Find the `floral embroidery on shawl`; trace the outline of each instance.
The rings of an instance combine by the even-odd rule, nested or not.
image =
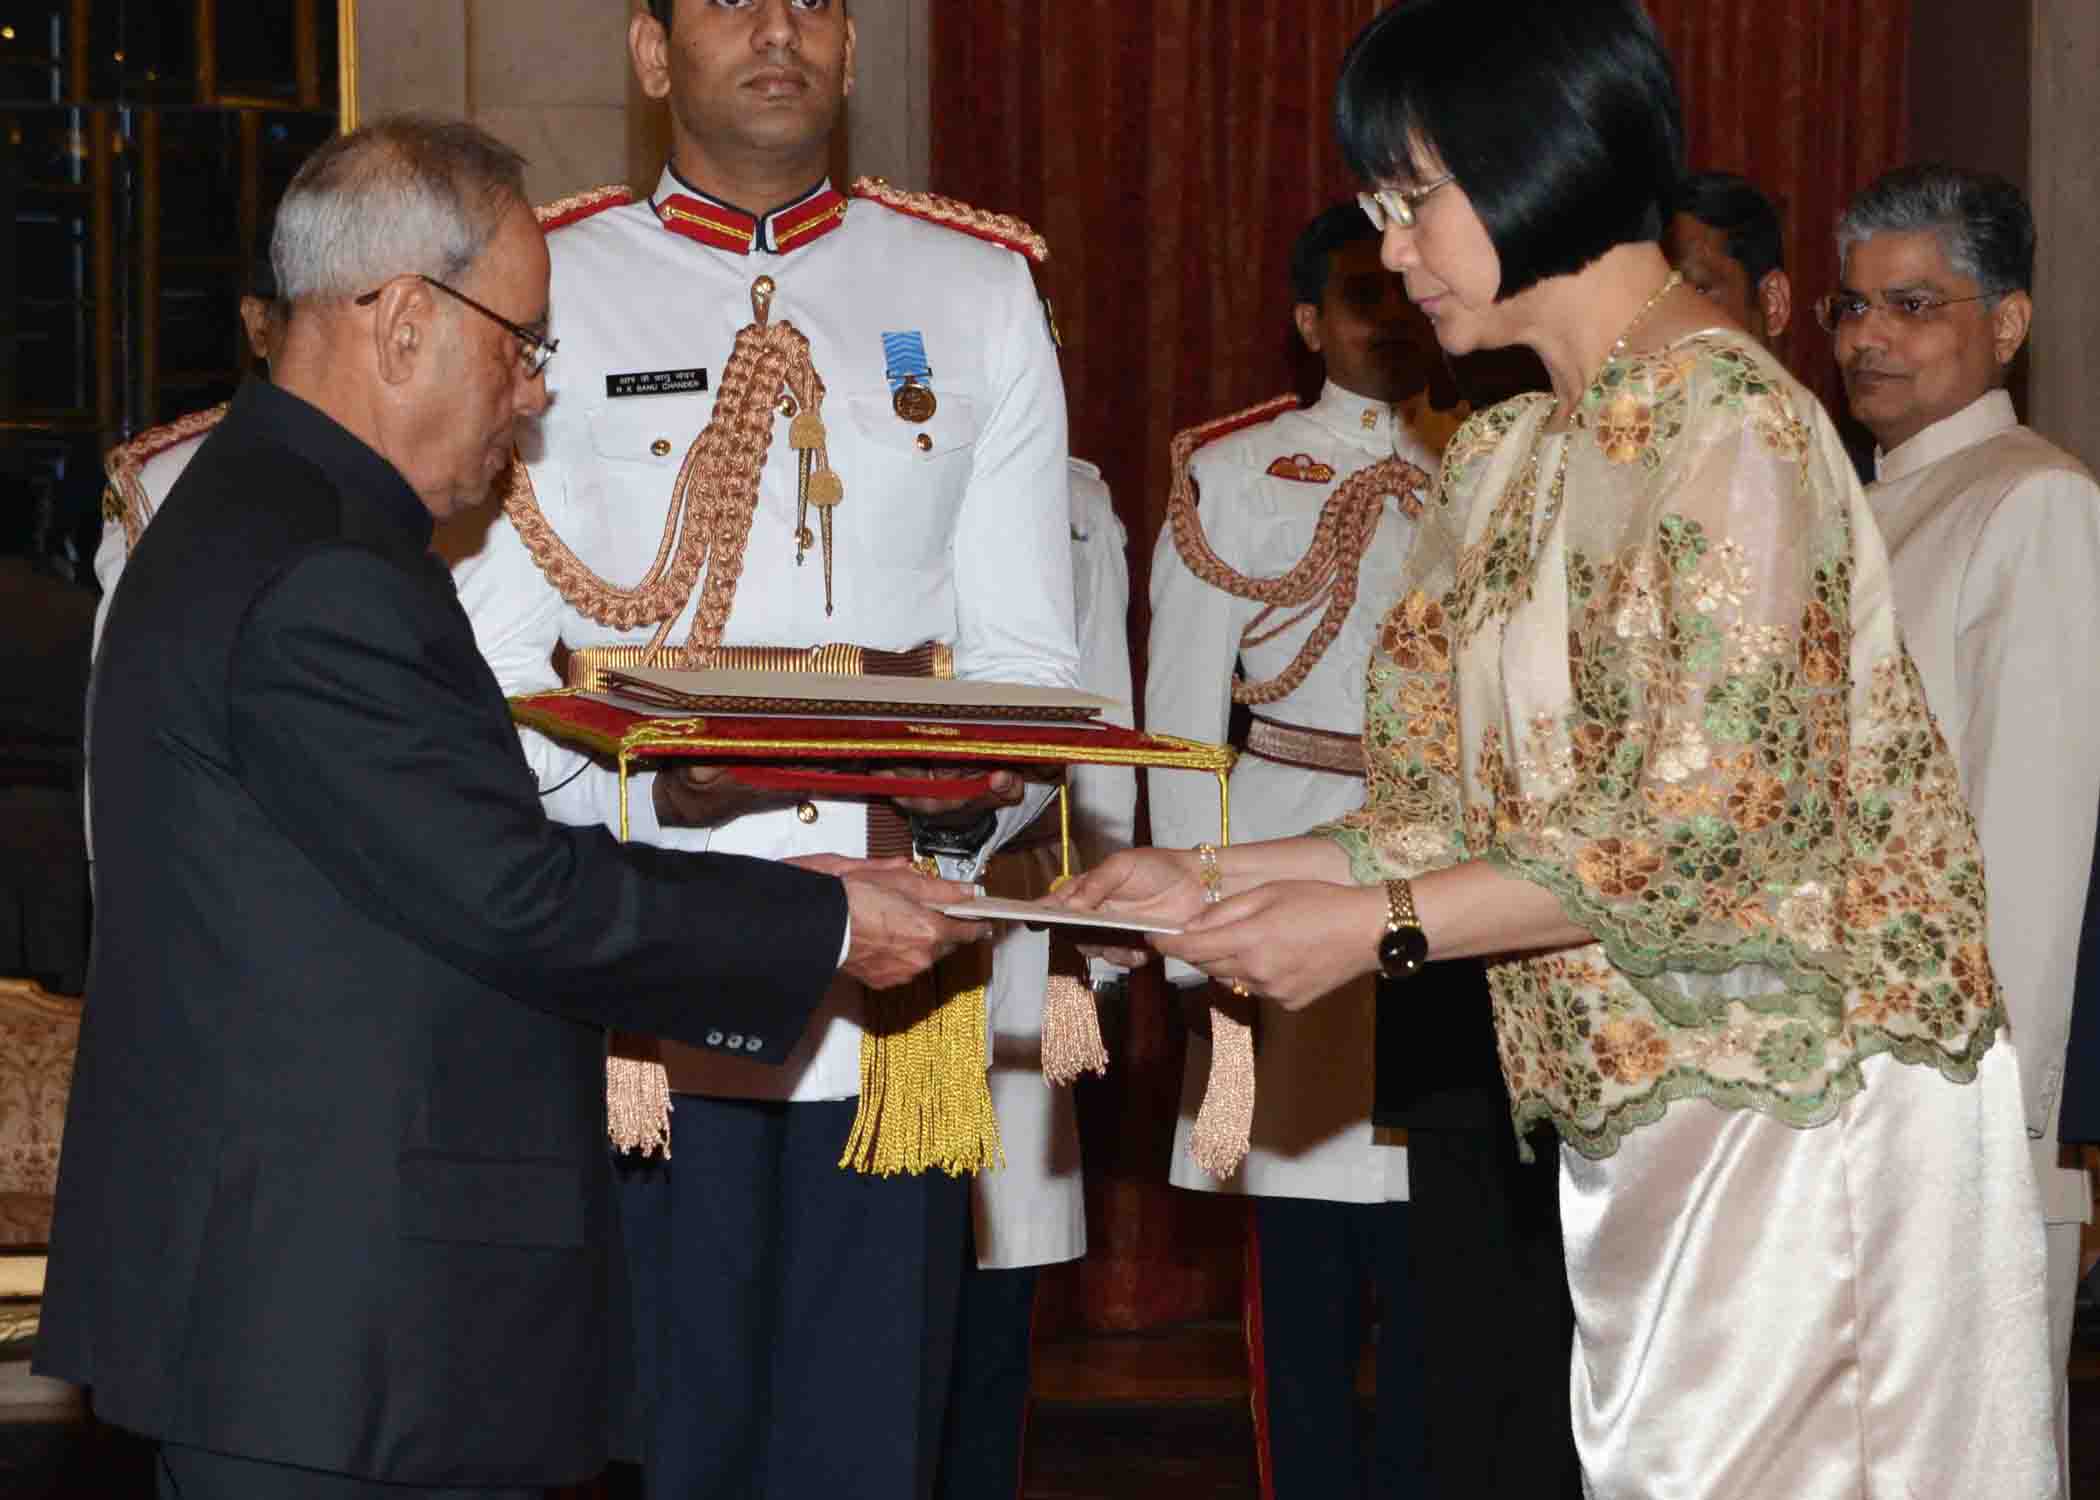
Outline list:
[[[1951,759],[1893,627],[1885,553],[1827,422],[1804,391],[1740,337],[1702,334],[1654,354],[1612,361],[1585,397],[1570,432],[1565,506],[1545,527],[1547,477],[1520,482],[1548,403],[1526,396],[1476,416],[1453,440],[1403,588],[1368,667],[1366,803],[1330,828],[1364,882],[1482,857],[1553,891],[1594,945],[1491,966],[1499,1047],[1519,1131],[1549,1117],[1575,1149],[1597,1157],[1683,1097],[1757,1109],[1796,1127],[1825,1123],[1860,1086],[1860,1061],[1883,1051],[1966,1082],[2004,1023],[2001,998],[1985,952],[1981,857]]]

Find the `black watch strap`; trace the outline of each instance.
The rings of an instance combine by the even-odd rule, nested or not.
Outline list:
[[[925,820],[913,815],[909,820],[915,849],[921,855],[973,858],[991,838],[997,827],[997,813],[988,809],[972,822],[959,823]]]

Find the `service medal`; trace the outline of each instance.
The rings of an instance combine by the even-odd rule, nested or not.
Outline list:
[[[882,333],[887,382],[893,391],[893,410],[900,420],[913,424],[923,424],[934,416],[938,408],[938,401],[930,386],[932,371],[925,351],[923,335],[915,330]]]
[[[938,408],[937,398],[931,389],[918,384],[915,378],[907,378],[904,384],[897,387],[893,395],[893,410],[901,420],[914,424],[923,424],[934,416]]]

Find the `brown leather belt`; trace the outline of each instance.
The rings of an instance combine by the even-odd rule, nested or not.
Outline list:
[[[1365,774],[1365,759],[1361,737],[1288,724],[1256,714],[1252,718],[1245,747],[1246,753],[1284,766],[1363,778]]]

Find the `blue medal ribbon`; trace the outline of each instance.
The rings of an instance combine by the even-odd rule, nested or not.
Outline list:
[[[886,366],[886,377],[893,393],[912,380],[924,385],[930,383],[932,372],[926,355],[922,332],[913,331],[885,332],[881,335]]]

